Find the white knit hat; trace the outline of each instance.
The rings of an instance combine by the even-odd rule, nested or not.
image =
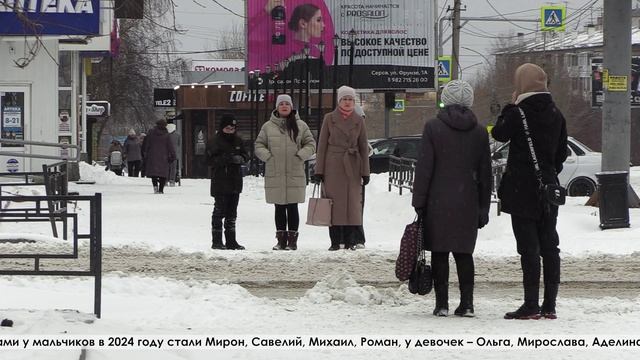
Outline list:
[[[337,91],[337,100],[339,103],[341,99],[346,96],[350,96],[355,99],[356,97],[356,93],[355,89],[345,85],[346,86],[341,86]]]
[[[471,85],[465,81],[461,80],[452,80],[446,84],[443,90],[442,89],[441,99],[445,106],[450,105],[458,104],[469,108],[473,105],[474,97],[474,93],[473,89]]]
[[[277,96],[276,102],[276,106],[280,106],[278,105],[282,102],[286,102],[293,106],[293,102],[291,97],[287,94],[281,94]]]

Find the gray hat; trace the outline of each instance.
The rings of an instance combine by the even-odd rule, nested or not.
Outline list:
[[[293,102],[291,97],[289,95],[285,94],[281,94],[277,96],[276,101],[276,108],[282,102],[286,102],[293,106]]]
[[[446,84],[443,90],[441,95],[441,99],[445,106],[457,104],[469,108],[473,105],[474,97],[474,93],[473,89],[470,84],[465,81],[461,80],[452,80]]]

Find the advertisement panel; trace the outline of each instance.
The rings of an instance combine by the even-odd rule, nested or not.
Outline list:
[[[24,140],[25,103],[25,96],[24,92],[0,92],[0,109],[1,129],[1,133],[2,139],[17,140]],[[21,147],[21,145],[8,144],[4,144],[3,147]]]
[[[44,0],[9,0],[0,2],[0,35],[15,35],[20,36],[37,34],[42,35],[99,35],[100,0],[60,0],[56,1]]]
[[[609,91],[617,91],[619,86],[614,82],[612,82],[611,76],[605,76],[606,70],[603,74],[603,58],[591,58],[592,80],[592,107],[601,107],[604,100],[604,89],[609,87]],[[640,57],[632,57],[631,62],[630,79],[630,97],[631,107],[634,108],[640,107]],[[612,77],[615,79],[625,77],[621,74],[615,74],[620,76]],[[623,91],[627,91],[625,87]]]
[[[207,60],[192,60],[191,67],[191,71],[199,71],[214,72],[218,71],[231,72],[240,72],[244,71],[245,65],[244,60],[223,60],[209,59]]]
[[[316,87],[320,67],[324,65],[325,87],[332,87],[333,66],[337,65],[337,77],[339,85],[343,85],[351,72],[352,86],[359,88],[382,89],[405,88],[434,88],[434,2],[421,0],[371,0],[364,2],[360,0],[247,0],[247,70],[259,70],[263,75],[268,68],[278,70],[280,79],[292,79],[298,84],[303,78],[301,68],[308,67],[311,76],[310,87]],[[334,36],[339,37],[337,46],[334,45]],[[337,53],[337,64],[334,58]]]

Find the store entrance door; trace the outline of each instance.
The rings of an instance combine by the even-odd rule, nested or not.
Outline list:
[[[208,136],[208,119],[206,110],[198,110],[192,112],[191,121],[191,125],[192,157],[192,168],[191,177],[196,178],[208,178],[208,168],[206,156],[206,147]]]

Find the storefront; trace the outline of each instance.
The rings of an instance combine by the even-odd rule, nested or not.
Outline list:
[[[182,85],[176,89],[178,121],[182,121],[182,148],[183,177],[190,178],[207,178],[209,170],[206,161],[205,151],[208,140],[215,134],[217,121],[224,113],[232,113],[236,118],[238,122],[237,132],[246,143],[248,150],[252,151],[255,138],[261,127],[268,119],[271,112],[275,107],[275,98],[272,91],[268,94],[246,91],[244,85]],[[300,99],[304,105],[303,111],[308,108],[309,116],[300,116],[307,123],[315,135],[316,130],[321,122],[321,115],[318,108],[318,94],[311,93],[306,107],[306,97],[302,97],[296,92],[293,97],[296,109]],[[322,102],[323,106],[322,114],[332,110],[332,93],[323,94]]]

